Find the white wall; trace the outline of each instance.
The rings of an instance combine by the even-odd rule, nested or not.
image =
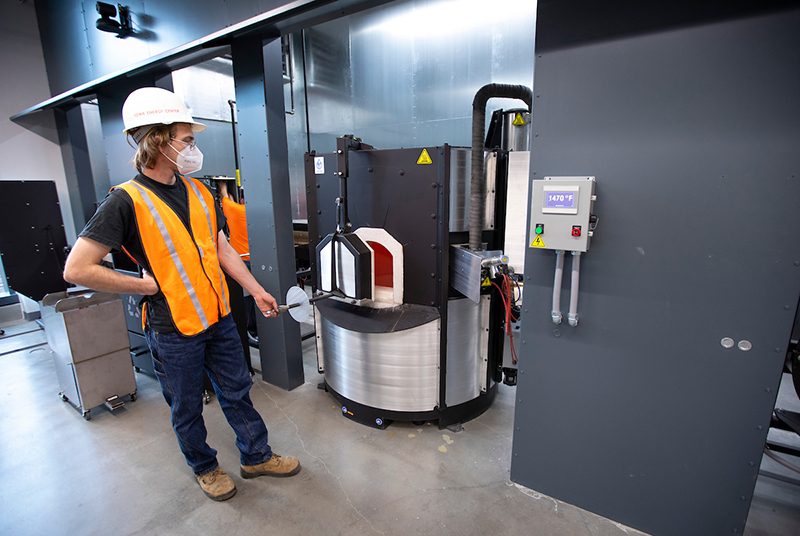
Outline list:
[[[54,116],[52,111],[39,112],[23,119],[20,123],[10,122],[9,117],[50,98],[49,88],[33,0],[3,0],[0,4],[0,77],[0,180],[52,180],[56,183],[65,231],[68,243],[73,244],[76,236],[61,153],[58,143]]]

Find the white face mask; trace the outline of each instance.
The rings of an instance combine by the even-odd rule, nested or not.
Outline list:
[[[161,151],[164,156],[178,167],[178,172],[183,175],[196,172],[202,168],[203,158],[203,154],[195,145],[189,144],[180,140],[174,140],[187,145],[183,150],[179,151],[170,143],[170,147],[177,152],[177,160],[173,160],[166,155],[163,151]]]

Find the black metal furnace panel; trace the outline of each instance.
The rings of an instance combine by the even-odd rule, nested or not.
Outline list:
[[[439,167],[440,149],[429,146],[426,150],[431,160],[431,164],[418,164],[423,148],[364,151],[351,151],[349,157],[348,201],[349,215],[354,230],[365,226],[383,228],[403,245],[404,263],[404,302],[429,306],[440,305],[437,293],[437,281],[441,276],[437,267],[439,244],[439,226],[442,219],[439,213]],[[316,190],[315,207],[309,197],[309,224],[310,242],[318,243],[321,238],[335,231],[336,213],[335,199],[340,195],[335,154],[315,155],[325,159],[324,174],[313,174],[313,156],[306,166],[308,191]],[[316,224],[312,213],[316,209]]]
[[[741,534],[746,520],[800,294],[800,129],[800,102],[795,89],[800,86],[800,13],[796,10],[661,28],[637,28],[636,16],[650,4],[620,2],[618,7],[591,8],[591,2],[540,3],[537,38],[552,45],[537,49],[531,177],[596,175],[598,225],[589,251],[582,258],[578,326],[554,325],[550,319],[555,253],[529,247],[526,256],[524,308],[511,477],[515,482],[655,535]],[[603,28],[627,17],[624,34],[578,38],[569,32],[578,26]],[[569,277],[565,274],[561,304],[568,304]],[[726,350],[720,341],[727,336],[737,344]],[[751,351],[738,349],[739,341],[750,341]],[[684,1],[669,8],[690,9]]]
[[[0,211],[0,247],[9,288],[37,301],[42,299],[46,294],[66,290],[66,283],[62,276],[65,259],[66,240],[55,183],[51,181],[0,181],[0,197],[3,201],[3,207]]]

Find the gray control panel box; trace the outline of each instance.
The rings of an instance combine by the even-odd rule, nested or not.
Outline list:
[[[532,188],[528,242],[530,248],[584,252],[588,250],[594,224],[592,216],[595,194],[595,176],[573,176],[571,177],[546,177],[541,180],[532,180]]]

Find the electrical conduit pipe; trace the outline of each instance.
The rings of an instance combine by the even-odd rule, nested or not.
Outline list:
[[[570,307],[568,315],[568,321],[570,326],[575,327],[578,325],[578,320],[579,320],[577,312],[580,270],[580,260],[581,252],[574,251],[572,253],[573,257],[572,264],[570,303]]]
[[[556,266],[553,291],[552,306],[551,316],[554,323],[559,325],[562,321],[562,317],[560,300],[563,274],[564,258],[564,251],[560,250],[556,250]]]

